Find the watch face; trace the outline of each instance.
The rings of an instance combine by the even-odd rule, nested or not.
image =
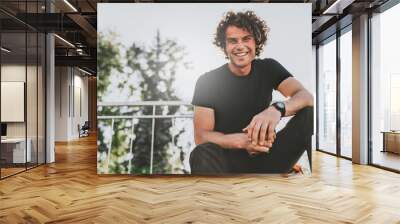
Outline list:
[[[284,109],[285,107],[284,103],[280,102],[277,102],[276,104],[280,109]]]

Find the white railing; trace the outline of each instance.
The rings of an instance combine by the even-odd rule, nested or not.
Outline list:
[[[155,119],[166,118],[172,118],[170,119],[179,118],[193,118],[193,114],[169,115],[156,115],[156,106],[192,106],[189,102],[176,101],[143,101],[139,102],[101,102],[96,106],[103,107],[115,107],[134,106],[138,107],[145,106],[152,106],[152,115],[102,115],[97,117],[98,120],[111,120],[111,131],[110,142],[107,151],[107,158],[106,167],[107,173],[109,170],[110,159],[112,146],[112,141],[114,133],[114,121],[117,119],[131,119],[132,123],[131,132],[129,137],[130,141],[129,145],[130,155],[132,155],[132,145],[134,133],[134,119],[152,119],[151,137],[150,160],[150,174],[154,173],[153,172],[153,165],[154,143],[155,123]],[[128,172],[131,173],[131,159],[129,159]]]

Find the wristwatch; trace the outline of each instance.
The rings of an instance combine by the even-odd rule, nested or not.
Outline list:
[[[281,118],[285,116],[286,111],[284,102],[280,101],[273,103],[271,106],[275,107],[281,114]]]

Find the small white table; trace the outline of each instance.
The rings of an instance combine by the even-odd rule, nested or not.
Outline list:
[[[7,151],[11,151],[9,147],[12,147],[12,163],[20,163],[31,162],[31,139],[27,137],[27,146],[26,155],[25,152],[25,138],[4,138],[6,139],[1,139],[2,149],[2,153]]]

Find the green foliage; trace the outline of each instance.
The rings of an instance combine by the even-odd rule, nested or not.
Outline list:
[[[126,54],[127,58],[127,65],[131,70],[130,75],[141,79],[140,85],[141,101],[163,101],[180,100],[175,94],[172,86],[175,79],[175,75],[179,66],[183,65],[183,60],[185,55],[182,47],[178,46],[176,42],[172,40],[162,40],[158,31],[157,33],[154,44],[148,48],[142,47],[134,44],[128,49]],[[172,136],[169,131],[172,126],[172,119],[155,119],[155,130],[153,173],[171,173],[171,168],[168,162],[169,156],[166,152],[172,141]],[[138,123],[134,126],[134,131],[136,135],[133,146],[134,157],[132,161],[133,167],[141,169],[150,166],[150,156],[149,149],[151,145],[151,131],[152,119],[140,119]],[[179,107],[168,107],[166,114],[175,114]],[[152,114],[153,107],[146,107],[142,110],[143,114]],[[156,107],[156,114],[162,114],[163,112],[161,107]]]
[[[120,52],[121,45],[115,41],[115,33],[107,33],[105,34],[99,33],[98,37],[97,62],[97,69],[98,73],[97,80],[97,98],[98,102],[102,101],[104,95],[106,94],[111,83],[112,72],[122,72],[123,68],[121,63]],[[98,134],[98,151],[99,155],[104,155],[105,152],[107,152],[107,147],[104,136],[103,130],[99,127]],[[117,108],[103,107],[98,109],[98,115],[106,115],[119,114],[119,109]],[[99,160],[100,164],[99,169],[105,166],[104,161]],[[99,120],[99,125],[104,124],[108,124],[103,122]]]
[[[110,78],[113,71],[122,72],[123,68],[121,63],[120,52],[121,45],[115,41],[116,37],[114,33],[109,33],[105,34],[99,33],[98,38],[97,61],[97,65],[98,77],[97,81],[98,99],[101,103],[103,96],[107,91],[107,89],[111,83]]]
[[[188,68],[188,64],[184,62],[185,53],[183,47],[179,46],[174,40],[162,39],[158,31],[154,41],[150,46],[143,46],[133,43],[125,52],[126,63],[124,73],[116,78],[117,74],[112,74],[113,71],[121,73],[122,69],[120,54],[121,44],[115,43],[115,35],[99,35],[99,47],[98,62],[99,70],[98,89],[99,101],[109,93],[108,89],[113,82],[117,82],[117,88],[128,92],[131,99],[135,96],[139,98],[134,101],[163,101],[180,100],[174,93],[173,85],[177,71],[181,68]],[[115,119],[114,124],[112,143],[112,151],[110,158],[109,171],[102,169],[107,166],[104,157],[108,148],[103,129],[99,127],[99,152],[100,172],[117,173],[127,173],[131,164],[131,173],[142,174],[150,172],[150,153],[152,134],[152,119],[138,119],[135,124],[128,120],[119,120]],[[173,173],[169,161],[168,149],[170,148],[173,137],[170,132],[172,125],[171,119],[155,119],[155,133],[153,157],[153,173]],[[123,115],[144,114],[149,115],[153,114],[153,107],[148,106],[140,108],[99,107],[99,115]],[[156,114],[174,114],[179,110],[179,106],[163,108],[156,106]],[[111,126],[111,121],[98,122],[100,126]],[[134,136],[132,143],[129,139],[133,124]],[[132,149],[133,159],[127,156]],[[180,131],[175,138],[176,140],[183,131]],[[132,80],[139,80],[133,83]]]

